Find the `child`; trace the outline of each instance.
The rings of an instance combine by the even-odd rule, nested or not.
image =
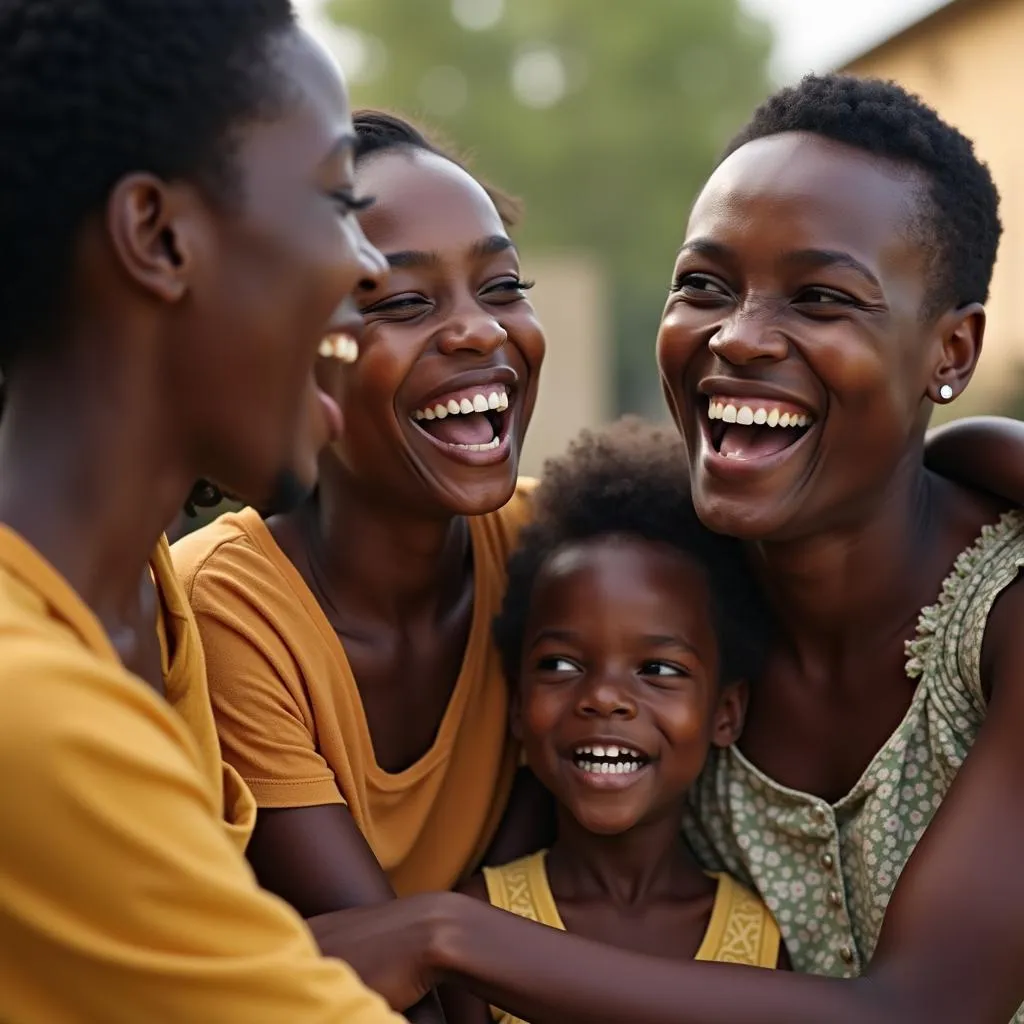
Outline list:
[[[680,834],[684,805],[711,747],[733,744],[741,729],[749,680],[757,676],[769,621],[738,543],[710,532],[696,518],[685,482],[685,456],[679,439],[634,421],[624,421],[602,434],[585,433],[564,458],[551,461],[536,495],[537,514],[510,563],[508,591],[494,630],[513,695],[512,724],[529,766],[558,802],[558,834],[552,848],[471,878],[462,891],[526,918],[638,952],[671,958],[713,960],[775,968],[781,955],[779,930],[763,902],[729,877],[702,872]],[[451,1024],[472,1024],[490,1019],[482,1002],[453,991],[446,1006]],[[518,1020],[495,1009],[494,1018],[505,1024]]]

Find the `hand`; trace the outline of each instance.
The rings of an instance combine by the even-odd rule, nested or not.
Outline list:
[[[308,923],[323,954],[345,960],[359,975],[365,984],[383,996],[395,1010],[401,1012],[418,1003],[430,993],[435,983],[432,966],[435,948],[445,927],[458,912],[465,897],[451,893],[430,893],[322,915],[309,919]]]

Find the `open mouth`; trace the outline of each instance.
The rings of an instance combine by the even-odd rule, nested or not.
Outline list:
[[[650,763],[651,759],[641,751],[631,747],[612,745],[586,745],[577,747],[573,751],[571,757],[576,768],[588,775],[605,775],[628,776],[637,774]]]
[[[438,446],[453,456],[464,459],[473,455],[475,461],[488,456],[504,456],[510,434],[511,411],[514,407],[515,393],[505,384],[491,384],[465,388],[438,396],[411,414],[412,422]]]
[[[747,462],[771,458],[794,446],[811,430],[815,423],[815,416],[806,409],[790,403],[769,399],[710,395],[707,400],[707,433],[714,451],[725,459]]]

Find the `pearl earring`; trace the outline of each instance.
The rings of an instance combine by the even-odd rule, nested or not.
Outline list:
[[[943,384],[939,390],[939,395],[942,401],[948,402],[952,399],[954,394],[952,386],[948,384]]]

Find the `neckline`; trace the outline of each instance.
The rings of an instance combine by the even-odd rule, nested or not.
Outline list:
[[[942,582],[937,599],[921,609],[916,620],[914,637],[905,643],[904,670],[908,678],[920,678],[924,670],[924,658],[934,645],[944,614],[960,595],[984,553],[992,544],[1001,540],[1015,528],[1019,530],[1024,522],[1024,516],[1015,508],[1002,513],[994,523],[984,524],[973,542],[960,551]],[[768,775],[744,755],[736,743],[729,748],[729,756],[735,758],[743,769],[775,792],[799,801],[829,808],[835,814],[839,814],[858,799],[896,740],[918,717],[927,694],[926,687],[919,682],[916,686],[905,714],[872,757],[850,790],[834,802],[811,793],[786,786]]]
[[[452,735],[457,729],[476,674],[468,656],[478,645],[481,632],[489,630],[489,617],[483,566],[485,545],[481,533],[480,517],[467,517],[473,561],[473,595],[470,627],[458,676],[432,745],[419,759],[400,772],[392,773],[382,768],[377,760],[363,702],[359,698],[356,724],[367,751],[367,774],[381,790],[405,789],[430,772],[449,753]],[[358,695],[358,685],[343,645],[319,603],[298,570],[281,548],[258,512],[250,507],[236,513],[239,524],[261,554],[269,560],[300,603]]]

